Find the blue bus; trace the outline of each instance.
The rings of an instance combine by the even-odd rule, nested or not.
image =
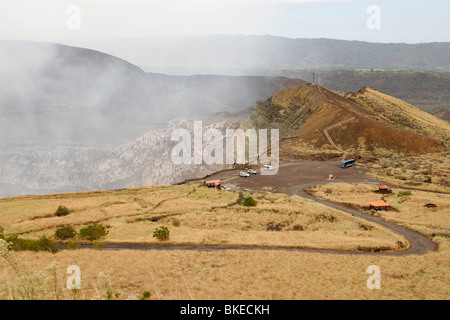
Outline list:
[[[341,168],[347,168],[355,165],[355,159],[349,159],[351,160],[346,160],[341,162],[340,165]]]

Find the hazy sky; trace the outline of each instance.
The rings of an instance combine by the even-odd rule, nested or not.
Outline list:
[[[398,0],[394,1],[380,0],[322,0],[137,0],[0,0],[0,40],[26,40],[60,42],[65,44],[78,43],[88,40],[155,36],[171,36],[217,34],[230,34],[259,35],[268,34],[293,38],[329,38],[378,42],[404,42],[411,43],[441,41],[450,41],[450,0]],[[378,28],[368,29],[367,20],[379,22]],[[367,10],[373,5],[379,9],[379,16],[375,11]]]

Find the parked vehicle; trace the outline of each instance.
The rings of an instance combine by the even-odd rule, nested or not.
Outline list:
[[[269,165],[264,165],[264,169],[266,170],[273,171],[273,166]]]
[[[347,168],[355,165],[355,159],[351,159],[349,160],[343,161],[340,163],[340,167],[343,168]]]
[[[248,172],[249,174],[253,174],[255,175],[258,173],[254,170],[252,169],[249,169]]]
[[[244,177],[248,177],[251,175],[243,171],[241,171],[239,175],[239,176]]]

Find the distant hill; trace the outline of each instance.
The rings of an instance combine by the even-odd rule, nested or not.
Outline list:
[[[304,79],[312,82],[313,72],[315,72],[317,83],[335,92],[342,93],[357,91],[363,86],[370,87],[396,97],[409,103],[431,114],[436,115],[445,120],[450,121],[450,73],[407,71],[371,71],[315,70],[280,70],[262,73],[268,75],[273,75]]]
[[[130,141],[155,128],[164,128],[169,120],[182,117],[213,115],[218,112],[238,112],[253,106],[259,99],[266,99],[283,88],[304,83],[305,81],[280,77],[236,77],[214,76],[178,77],[147,73],[131,63],[104,53],[92,50],[56,44],[12,41],[0,41],[0,144],[28,143],[104,145],[116,145]]]
[[[336,70],[358,70],[363,69],[433,71],[444,72],[450,72],[450,43],[434,43],[416,44],[394,43],[372,43],[360,41],[335,40],[331,39],[296,39],[266,35],[262,36],[226,35],[212,35],[210,36],[173,37],[160,37],[116,40],[92,43],[99,49],[121,57],[138,65],[146,67],[149,71],[167,73],[171,70],[178,72],[184,70],[190,74],[207,73],[230,74],[224,72],[235,72],[254,69],[265,70],[284,70],[307,69]]]
[[[447,147],[450,140],[450,124],[418,109],[400,100],[370,88],[366,88],[357,93],[350,93],[344,96],[336,94],[324,88],[320,89],[333,104],[325,101],[316,85],[309,84],[300,86],[289,88],[276,93],[273,97],[264,102],[260,102],[252,111],[251,118],[253,125],[258,128],[270,127],[280,129],[280,136],[284,138],[289,137],[297,137],[299,141],[308,143],[318,149],[326,148],[330,150],[334,149],[324,133],[324,129],[329,128],[328,132],[338,147],[344,150],[357,151],[361,153],[372,152],[383,149],[392,152],[401,152],[417,154],[442,151]],[[350,121],[338,124],[349,119]]]

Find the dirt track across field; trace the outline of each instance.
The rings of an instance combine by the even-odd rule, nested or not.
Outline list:
[[[289,195],[297,195],[315,201],[332,208],[340,210],[349,214],[378,224],[402,236],[409,241],[410,247],[406,250],[399,252],[364,252],[318,249],[313,249],[294,247],[282,247],[213,245],[182,244],[176,245],[121,243],[105,243],[102,249],[121,250],[199,250],[203,251],[224,250],[273,250],[339,254],[370,255],[403,256],[413,254],[424,254],[438,249],[437,245],[424,235],[396,224],[345,206],[309,195],[304,190],[309,187],[320,184],[341,182],[350,183],[365,183],[377,185],[379,181],[369,177],[365,174],[368,170],[357,166],[341,170],[337,161],[295,161],[285,163],[281,165],[277,174],[273,175],[261,175],[261,169],[256,170],[257,174],[246,178],[238,177],[239,170],[222,172],[211,176],[210,179],[221,179],[223,187],[230,190],[263,193],[285,193]],[[80,248],[92,248],[92,245],[84,244]],[[330,174],[338,178],[334,180],[328,180]],[[67,245],[61,244],[59,249],[65,249]]]

